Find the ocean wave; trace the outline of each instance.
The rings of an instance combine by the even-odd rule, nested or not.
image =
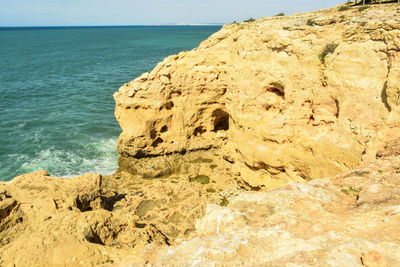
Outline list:
[[[46,149],[39,152],[34,157],[22,156],[22,161],[24,162],[19,169],[20,174],[44,169],[48,171],[52,176],[69,178],[81,175],[89,172],[93,172],[105,175],[114,173],[118,167],[118,154],[116,150],[116,140],[113,138],[106,140],[102,140],[98,142],[91,143],[84,145],[79,151],[65,151],[52,148]]]

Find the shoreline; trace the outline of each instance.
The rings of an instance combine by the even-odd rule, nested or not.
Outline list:
[[[196,48],[167,57],[152,70],[123,85],[114,93],[116,118],[122,130],[117,143],[119,169],[111,175],[88,174],[64,180],[52,177],[44,170],[18,176],[8,183],[0,183],[0,255],[0,265],[97,265],[108,266],[136,264],[140,266],[231,265],[261,266],[294,264],[301,266],[370,265],[399,266],[400,180],[400,107],[398,85],[400,81],[400,20],[397,9],[400,5],[392,4],[359,9],[353,8],[342,10],[335,8],[290,16],[258,19],[250,22],[225,25]]]

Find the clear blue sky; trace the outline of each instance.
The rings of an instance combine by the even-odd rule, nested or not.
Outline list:
[[[139,25],[181,23],[230,23],[235,20],[241,21],[250,17],[257,18],[271,16],[281,12],[288,14],[330,7],[345,2],[344,0],[236,0],[112,0],[0,0],[0,26],[57,26],[90,25]]]

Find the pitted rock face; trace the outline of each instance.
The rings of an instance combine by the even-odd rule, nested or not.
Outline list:
[[[400,6],[395,4],[373,6],[361,12],[357,7],[340,13],[337,8],[287,17],[265,18],[252,23],[228,25],[193,50],[169,57],[152,71],[123,86],[116,94],[116,116],[123,130],[118,143],[120,169],[112,175],[87,174],[76,178],[61,179],[52,177],[45,170],[22,175],[9,182],[0,182],[0,266],[293,266],[400,266],[400,149],[399,124],[399,20]],[[357,169],[328,178],[322,177],[356,166],[362,158],[362,163]],[[324,178],[301,183],[312,178]]]
[[[230,204],[226,207],[215,205],[207,205],[205,216],[196,222],[196,230],[192,235],[192,239],[173,246],[147,251],[148,266],[349,266],[400,266],[400,245],[398,241],[400,217],[400,197],[399,193],[400,177],[400,157],[396,155],[382,158],[371,163],[363,163],[359,169],[330,178],[316,179],[306,184],[290,183],[284,187],[268,192],[243,192],[230,199]]]
[[[150,72],[121,87],[114,95],[116,102],[115,115],[123,130],[118,143],[121,168],[127,171],[138,159],[215,148],[220,149],[233,164],[232,169],[242,172],[243,181],[253,187],[265,186],[269,189],[278,177],[281,184],[290,181],[303,181],[336,174],[357,166],[363,158],[372,158],[384,139],[394,138],[399,130],[400,93],[398,83],[400,68],[400,25],[396,9],[390,5],[360,12],[356,9],[340,12],[334,9],[285,17],[264,18],[255,22],[226,25],[195,49],[168,57]],[[309,20],[316,21],[311,27]]]

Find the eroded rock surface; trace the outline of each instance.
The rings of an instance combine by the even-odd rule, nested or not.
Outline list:
[[[282,188],[267,192],[244,192],[233,198],[227,207],[208,205],[205,216],[196,222],[196,229],[191,239],[176,246],[160,248],[148,247],[147,254],[148,266],[400,266],[400,155],[382,158],[372,163],[366,163],[355,170],[332,178],[316,179],[306,184],[290,183]]]
[[[226,181],[220,184],[212,175],[146,179],[121,172],[118,177],[92,174],[67,179],[53,178],[45,170],[16,177],[12,182],[0,184],[0,266],[86,266],[396,266],[400,265],[400,170],[399,140],[379,152],[377,160],[363,163],[358,169],[330,178],[316,179],[306,184],[292,183],[269,192],[241,191],[237,184]],[[210,169],[211,154],[209,159],[197,158],[183,164],[193,164],[192,168],[208,174],[206,168]]]
[[[54,178],[44,171],[21,175],[10,182],[0,183],[0,266],[362,266],[400,266],[400,169],[399,114],[400,102],[399,73],[400,26],[398,4],[371,7],[363,11],[354,8],[341,12],[336,8],[286,17],[265,18],[254,22],[228,25],[205,41],[196,49],[168,57],[152,71],[123,86],[115,93],[116,107],[115,114],[123,130],[118,142],[120,170],[109,176],[91,174],[69,179]]]
[[[208,153],[192,153],[184,157],[175,158],[171,156],[170,163],[176,169],[181,169],[179,174],[156,178],[121,172],[111,176],[103,176],[96,174],[89,174],[74,178],[53,178],[45,170],[18,176],[10,182],[0,183],[0,266],[64,266],[107,266],[126,261],[131,262],[143,262],[141,250],[150,244],[164,246],[176,244],[176,240],[187,239],[194,230],[196,221],[204,215],[207,204],[225,205],[228,198],[243,190],[232,178],[227,178],[229,163],[216,165],[214,161],[219,156],[217,151],[208,151]]]
[[[383,146],[384,142],[397,136],[399,129],[400,26],[397,4],[371,7],[361,12],[357,7],[341,12],[336,8],[286,17],[263,18],[254,22],[226,25],[195,49],[168,57],[153,70],[122,86],[114,96],[116,103],[115,114],[123,130],[118,142],[121,169],[136,173],[135,165],[143,159],[179,153],[216,148],[223,152],[223,158],[232,162],[233,173],[241,171],[243,182],[254,188],[271,189],[291,181],[302,182],[312,179],[332,175],[357,167],[363,158],[373,158],[377,149]],[[324,50],[333,44],[333,51]]]

